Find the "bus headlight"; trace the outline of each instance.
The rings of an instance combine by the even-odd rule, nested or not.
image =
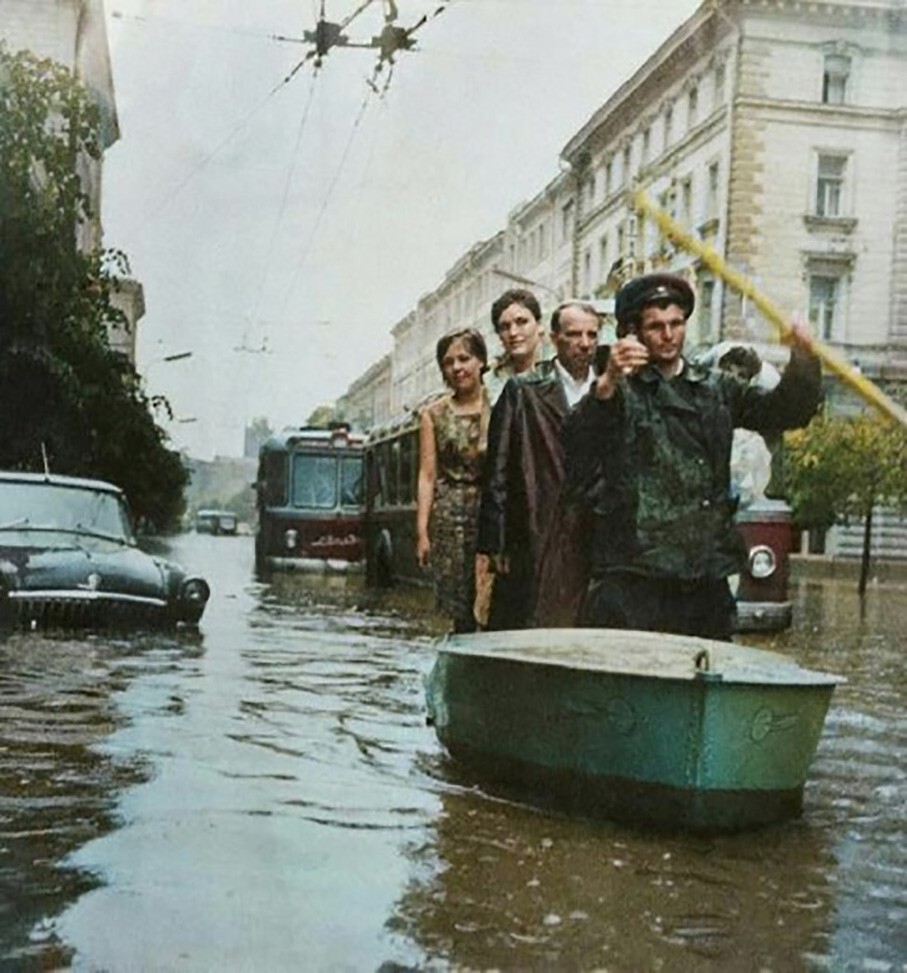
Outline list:
[[[750,549],[748,557],[748,569],[753,578],[761,580],[769,577],[777,570],[777,560],[774,551],[766,545],[760,545]]]
[[[294,529],[288,529],[285,533],[285,545],[289,551],[296,548],[298,539],[298,531]]]

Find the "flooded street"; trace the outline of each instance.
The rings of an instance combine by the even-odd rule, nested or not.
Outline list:
[[[354,582],[284,576],[262,585],[252,577],[252,539],[186,535],[172,544],[173,557],[208,576],[214,591],[199,634],[77,640],[19,635],[0,645],[0,963],[2,969],[153,970],[737,970],[907,970],[907,688],[904,654],[907,589],[871,589],[862,616],[853,583],[800,584],[795,592],[795,629],[759,643],[789,653],[806,666],[842,673],[849,682],[837,689],[807,789],[803,819],[759,833],[714,839],[659,835],[536,810],[488,791],[450,764],[425,722],[422,679],[433,661],[432,638],[440,629],[421,595],[370,595]]]

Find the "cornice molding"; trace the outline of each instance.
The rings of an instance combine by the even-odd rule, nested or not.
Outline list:
[[[851,105],[830,105],[815,101],[800,101],[738,96],[735,100],[735,109],[778,114],[788,114],[790,123],[802,124],[806,120],[816,124],[842,125],[851,128],[866,126],[877,126],[882,124],[896,128],[903,124],[905,113],[905,108],[889,109]]]
[[[870,0],[864,3],[859,0],[847,0],[843,2],[836,0],[726,0],[722,2],[718,0],[719,5],[727,8],[734,7],[765,10],[812,16],[818,15],[859,18],[864,19],[870,16],[887,19],[893,16],[900,20],[906,11],[901,0]]]

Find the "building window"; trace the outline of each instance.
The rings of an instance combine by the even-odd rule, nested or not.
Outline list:
[[[644,165],[648,163],[650,159],[651,129],[647,127],[642,134],[641,163]]]
[[[595,188],[596,182],[595,175],[591,174],[585,181],[585,202],[587,209],[591,209],[594,205],[595,197]]]
[[[726,75],[726,65],[722,62],[716,66],[714,77],[714,108],[718,108],[723,104],[725,97]]]
[[[606,198],[610,195],[613,189],[613,161],[609,158],[605,165],[604,184],[604,193]]]
[[[697,319],[700,343],[708,344],[713,342],[713,312],[715,285],[715,280],[704,278],[699,281],[699,307]]]
[[[815,331],[822,340],[830,340],[836,333],[837,310],[839,303],[840,278],[832,276],[817,274],[809,277],[809,319]]]
[[[820,154],[818,157],[815,208],[815,215],[821,217],[839,217],[843,215],[843,192],[847,161],[846,156]]]
[[[718,162],[714,162],[709,165],[707,175],[707,186],[705,212],[705,216],[707,220],[716,219],[719,214],[720,167]]]
[[[629,257],[635,257],[637,252],[637,225],[635,217],[629,217],[626,221],[626,227],[625,240],[627,248],[627,253]]]
[[[623,185],[629,185],[631,178],[631,163],[632,157],[630,144],[628,144],[624,147],[622,156],[623,166]]]
[[[681,181],[680,188],[680,203],[679,220],[683,226],[688,227],[692,225],[692,198],[693,194],[692,181],[692,177],[686,177]]]
[[[574,203],[571,199],[562,207],[561,216],[561,242],[566,242],[571,238],[573,222]]]
[[[698,87],[694,87],[689,91],[688,98],[688,128],[692,129],[698,122]]]
[[[539,259],[544,259],[547,254],[547,241],[548,237],[547,222],[540,224],[539,231]]]
[[[825,56],[822,91],[822,103],[836,105],[844,104],[847,99],[847,87],[851,69],[851,61],[849,57],[837,54],[830,54]]]
[[[609,265],[608,262],[608,239],[607,235],[601,235],[599,242],[599,275],[602,282],[605,282],[608,272]]]
[[[591,292],[592,282],[592,256],[591,249],[586,248],[583,254],[583,296],[588,297]]]
[[[673,107],[669,105],[665,108],[664,115],[664,149],[667,150],[671,143],[673,136]]]

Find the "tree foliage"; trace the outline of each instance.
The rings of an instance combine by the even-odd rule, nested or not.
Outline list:
[[[841,518],[856,517],[864,521],[863,569],[860,586],[863,590],[871,545],[872,511],[877,502],[902,508],[907,502],[907,431],[888,420],[874,414],[864,414],[853,418],[823,416],[814,420],[808,427],[786,433],[785,470],[787,488],[795,522],[802,528],[828,528]]]
[[[338,420],[338,413],[333,403],[326,403],[317,406],[311,413],[306,421],[306,425],[315,428],[328,428],[331,423]]]
[[[53,61],[39,59],[27,52],[11,53],[0,43],[0,265],[0,468],[43,470],[42,451],[46,451],[52,472],[97,477],[114,481],[124,489],[135,514],[163,528],[173,523],[182,511],[186,476],[179,455],[167,448],[166,434],[155,422],[149,400],[130,361],[109,346],[108,330],[128,326],[124,316],[112,303],[120,277],[128,273],[128,263],[122,253],[79,247],[80,234],[94,219],[84,181],[91,161],[101,156],[99,109],[69,70]]]

